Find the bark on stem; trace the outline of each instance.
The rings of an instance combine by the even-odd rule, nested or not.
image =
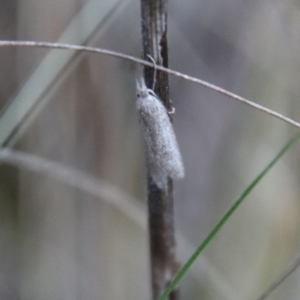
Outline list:
[[[153,300],[157,300],[163,292],[177,272],[178,268],[175,250],[176,249],[174,228],[173,183],[169,177],[167,191],[160,190],[152,180],[148,173],[148,196],[150,248],[151,275],[152,285],[152,296]],[[154,59],[157,65],[161,65],[168,68],[167,28],[167,0],[141,0],[142,33],[143,49],[143,56],[145,60],[149,60],[148,54]],[[172,106],[169,97],[169,93],[168,74],[160,71],[157,71],[156,78],[155,92],[163,102],[167,109],[171,111]],[[152,88],[154,77],[153,68],[145,67],[144,74],[146,85],[150,88]],[[174,290],[169,297],[170,300],[179,300],[179,295],[178,290]]]

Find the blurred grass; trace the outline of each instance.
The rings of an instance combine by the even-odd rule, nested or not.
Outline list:
[[[183,277],[187,272],[198,257],[206,247],[212,240],[229,219],[231,216],[242,203],[248,195],[254,188],[264,177],[269,171],[279,160],[295,143],[300,137],[300,133],[298,133],[283,147],[277,155],[262,171],[250,184],[227,211],[225,214],[202,242],[191,256],[188,261],[184,264],[165,291],[159,299],[160,300],[165,300]]]
[[[84,56],[81,52],[80,56],[77,51],[58,51],[52,49],[43,59],[28,80],[22,87],[18,94],[6,104],[6,108],[1,117],[0,122],[0,145],[14,145],[49,101],[82,60]],[[56,42],[80,45],[89,43],[94,39],[96,34],[99,39],[105,31],[110,22],[123,10],[128,1],[122,0],[117,0],[113,1],[104,1],[100,2],[92,1],[87,2],[70,23]],[[17,133],[18,129],[21,132]]]
[[[0,276],[0,294],[2,299],[133,299],[137,298],[150,299],[148,282],[147,239],[144,231],[119,213],[109,208],[95,198],[43,176],[1,165]],[[299,5],[294,2],[215,0],[209,2],[185,1],[169,1],[169,30],[170,66],[174,69],[202,78],[299,120],[299,16]],[[139,199],[145,199],[145,183],[143,165],[143,152],[135,110],[134,65],[105,57],[81,56],[81,60],[71,68],[67,78],[40,100],[47,102],[32,121],[14,141],[14,148],[62,163],[110,182]],[[175,223],[186,239],[178,241],[182,249],[189,240],[193,244],[202,239],[231,201],[252,178],[294,131],[287,125],[202,88],[172,77],[170,93],[176,110],[174,123],[186,169],[186,179],[175,186],[176,215]],[[190,299],[217,299],[224,296],[219,288],[225,277],[225,287],[239,298],[253,299],[299,248],[299,146],[297,145],[249,196],[250,198],[231,219],[204,254],[215,273],[199,264],[200,269],[192,267],[198,278],[185,277],[181,285],[184,297]],[[30,0],[25,2],[5,1],[0,2],[0,34],[3,39],[56,41],[85,4],[99,5],[112,3],[108,1],[50,1]],[[99,46],[138,56],[140,52],[140,14],[138,1],[132,1],[116,10],[117,14],[109,17],[103,31],[100,25],[90,43]],[[16,97],[48,52],[39,49],[0,49],[1,107]],[[298,299],[298,275],[296,274],[269,299]],[[39,81],[29,89],[29,98],[20,97],[21,109],[24,102],[34,100],[34,92],[40,88]],[[85,29],[83,21],[75,32],[80,36]],[[99,8],[92,13],[97,19],[104,11]],[[17,119],[17,113],[9,116],[9,123]],[[53,62],[51,68],[60,68],[59,62]],[[7,126],[1,122],[0,130]]]

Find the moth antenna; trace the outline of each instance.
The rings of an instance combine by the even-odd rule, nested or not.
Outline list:
[[[153,64],[154,71],[154,75],[152,89],[154,92],[156,81],[156,75],[157,71],[156,67],[156,63],[154,59],[151,55],[148,54],[147,56],[151,61]]]

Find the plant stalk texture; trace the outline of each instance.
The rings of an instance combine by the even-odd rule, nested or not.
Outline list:
[[[160,189],[148,173],[148,208],[150,244],[150,260],[151,266],[152,296],[153,300],[157,300],[166,288],[178,270],[178,264],[176,260],[176,246],[174,228],[173,182],[171,178],[168,178],[167,189]],[[145,60],[149,60],[149,54],[157,64],[168,68],[167,28],[167,1],[163,0],[141,0],[142,35],[143,49],[143,56]],[[156,82],[154,89],[156,94],[162,101],[169,112],[173,109],[169,98],[169,85],[168,74],[163,72],[157,71],[156,80],[154,78],[154,69],[149,67],[144,67],[144,73],[145,81],[148,88],[152,88],[154,80]],[[169,295],[169,300],[178,300],[180,295],[177,288]]]

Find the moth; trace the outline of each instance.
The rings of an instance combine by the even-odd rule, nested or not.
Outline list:
[[[184,177],[184,168],[181,155],[174,130],[167,110],[161,101],[156,95],[153,90],[147,88],[143,78],[136,79],[136,85],[137,97],[136,106],[138,113],[146,150],[147,162],[149,174],[157,186],[161,189],[167,189],[168,177],[174,179],[179,179]]]

